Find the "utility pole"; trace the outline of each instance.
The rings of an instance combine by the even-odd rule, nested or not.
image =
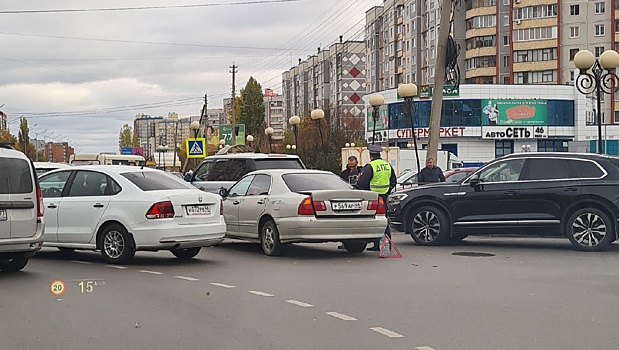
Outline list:
[[[431,112],[429,130],[429,136],[427,158],[433,158],[436,162],[440,133],[440,124],[442,112],[443,92],[446,68],[446,52],[450,29],[451,24],[450,19],[452,8],[452,0],[443,0],[442,3],[441,15],[436,52],[435,71],[433,93],[431,105]]]
[[[232,128],[231,133],[232,133],[231,138],[232,138],[231,143],[232,145],[236,145],[236,136],[235,132],[236,128],[235,103],[235,97],[236,99],[235,90],[235,75],[238,71],[237,72],[238,65],[237,67],[233,61],[233,65],[229,68],[231,68],[232,77],[232,81],[231,104],[231,124]]]

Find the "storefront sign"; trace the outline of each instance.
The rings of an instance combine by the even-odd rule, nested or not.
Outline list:
[[[482,139],[506,139],[510,140],[523,139],[536,139],[547,138],[548,134],[547,127],[542,126],[536,127],[504,127],[484,126],[482,129]]]
[[[481,100],[483,108],[482,111],[482,125],[495,126],[493,125],[504,126],[520,126],[547,125],[547,100],[516,100],[512,99],[504,100],[499,99],[497,100]]]
[[[418,88],[418,93],[415,97],[419,99],[430,99],[433,95],[433,87],[426,85],[419,85]],[[459,96],[459,86],[448,85],[443,87],[443,97],[455,97]],[[402,100],[403,98],[397,94],[397,100]]]
[[[476,131],[471,128],[461,127],[440,127],[440,138],[461,137],[479,137],[479,127]],[[410,127],[405,129],[399,129],[389,130],[389,135],[390,139],[412,139],[413,137],[412,129]],[[429,128],[415,128],[415,136],[418,138],[425,138],[429,137]]]

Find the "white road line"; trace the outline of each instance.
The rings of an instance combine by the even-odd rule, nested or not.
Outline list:
[[[236,288],[236,286],[229,285],[221,283],[210,283],[211,285],[220,287],[225,288]]]
[[[403,338],[404,336],[402,335],[389,330],[381,327],[372,327],[370,329],[376,332],[391,338]]]
[[[116,265],[105,265],[108,267],[118,269],[125,269],[128,267]]]
[[[91,264],[91,263],[87,261],[82,261],[72,260],[70,261],[74,263],[87,264]]]
[[[286,300],[286,302],[302,307],[309,308],[309,307],[313,307],[314,305],[299,301],[295,300]]]
[[[354,321],[358,319],[336,312],[326,312],[326,314],[342,320],[349,321]]]
[[[414,349],[419,350],[435,350],[435,349],[430,347],[424,346],[420,347],[417,347]]]
[[[176,278],[185,280],[190,281],[198,281],[199,279],[194,278],[190,277],[182,276],[173,276]]]
[[[161,275],[164,273],[160,272],[147,270],[139,270],[140,273],[144,273],[156,275]]]
[[[249,293],[254,294],[259,296],[268,297],[273,297],[274,295],[267,293],[259,291],[248,291]]]

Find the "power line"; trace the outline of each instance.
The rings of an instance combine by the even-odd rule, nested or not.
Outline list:
[[[183,5],[155,6],[130,7],[110,8],[75,9],[63,9],[41,10],[16,10],[0,11],[0,14],[29,14],[52,13],[65,13],[88,12],[120,11],[146,10],[169,9],[192,8],[196,8],[211,7],[248,5],[278,3],[287,3],[304,1],[306,0],[258,0],[256,1],[244,1],[238,2],[218,3]]]
[[[131,58],[90,58],[92,57],[86,58],[16,58],[0,57],[0,60],[39,61],[140,61],[163,60],[204,60],[224,58],[247,57],[264,57],[261,55],[231,55],[229,56],[215,56],[193,57],[153,57]]]

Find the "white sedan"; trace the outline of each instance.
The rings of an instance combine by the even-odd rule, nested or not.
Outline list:
[[[44,246],[56,247],[62,250],[100,250],[105,261],[112,263],[126,263],[132,259],[136,251],[148,251],[169,250],[178,258],[191,258],[197,255],[202,247],[217,245],[223,241],[226,230],[226,226],[222,213],[223,207],[219,196],[201,191],[174,176],[154,169],[123,166],[94,165],[64,170],[56,170],[45,174],[39,178],[44,200],[46,229],[44,235]]]

